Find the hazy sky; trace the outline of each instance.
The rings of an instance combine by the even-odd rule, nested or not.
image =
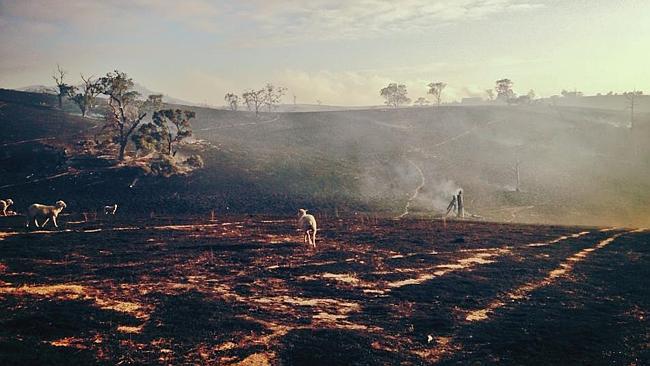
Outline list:
[[[298,103],[313,103],[318,99],[327,104],[365,105],[382,104],[378,89],[393,81],[407,84],[411,99],[426,95],[426,83],[443,80],[449,84],[443,96],[444,101],[471,95],[480,95],[499,78],[507,77],[513,80],[515,92],[525,93],[531,88],[543,96],[558,94],[560,90],[577,88],[588,94],[637,88],[650,92],[650,0],[391,0],[274,0],[224,1],[192,0],[179,1],[147,0],[95,1],[87,0],[0,0],[0,87],[18,87],[36,84],[52,84],[51,75],[58,61],[77,82],[79,73],[100,75],[116,68],[126,72],[138,82],[153,90],[190,101],[221,105],[226,92],[261,86],[268,81],[290,88],[285,101],[290,102],[295,93]]]

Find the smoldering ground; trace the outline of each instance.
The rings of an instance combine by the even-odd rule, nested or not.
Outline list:
[[[423,171],[426,181],[413,203],[413,213],[431,215],[446,207],[454,191],[461,187],[466,191],[469,210],[492,220],[512,220],[510,211],[533,206],[524,216],[516,217],[516,221],[640,225],[647,222],[647,203],[650,198],[648,152],[639,138],[649,131],[640,128],[634,132],[617,124],[602,123],[602,120],[626,120],[625,112],[582,110],[574,108],[538,105],[532,106],[502,106],[415,108],[334,112],[273,114],[262,116],[259,121],[274,120],[270,123],[204,131],[207,126],[235,125],[233,118],[198,112],[196,135],[218,145],[240,143],[248,159],[278,177],[277,186],[291,186],[322,198],[317,202],[345,200],[351,211],[361,208],[400,214],[420,183],[420,176],[409,161],[413,162]],[[516,180],[513,168],[518,161],[520,172],[520,192],[515,192]],[[649,118],[641,114],[638,119]]]

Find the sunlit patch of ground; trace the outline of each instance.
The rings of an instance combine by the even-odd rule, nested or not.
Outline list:
[[[35,295],[53,298],[68,299],[77,299],[82,298],[85,294],[84,287],[76,284],[58,284],[54,285],[32,286],[10,287],[0,287],[0,295],[13,295],[17,296],[30,295]]]
[[[89,347],[88,346],[84,344],[85,340],[80,338],[70,337],[66,337],[64,338],[48,342],[52,345],[58,347],[70,347],[80,349],[86,349]]]
[[[576,262],[583,261],[589,253],[602,248],[612,243],[617,238],[624,234],[620,233],[603,240],[592,247],[586,248],[574,254],[561,263],[557,268],[552,270],[543,279],[527,283],[506,294],[505,299],[498,299],[489,304],[486,308],[473,311],[466,315],[466,320],[471,321],[480,321],[488,319],[489,315],[499,308],[505,305],[507,301],[511,301],[522,300],[530,293],[541,287],[550,285],[560,277],[568,277]],[[571,237],[578,237],[586,234],[589,232],[582,232]],[[560,240],[551,242],[556,243]],[[569,237],[567,237],[561,240],[565,240]]]
[[[320,242],[315,250],[304,244],[292,218],[244,218],[196,224],[188,221],[172,222],[168,219],[77,224],[76,230],[10,235],[2,241],[0,259],[0,348],[17,350],[0,360],[25,360],[20,347],[52,347],[41,351],[54,357],[67,348],[110,364],[228,364],[253,365],[304,364],[356,364],[363,360],[370,364],[434,364],[464,353],[468,341],[464,336],[472,326],[492,322],[502,310],[530,302],[531,296],[543,288],[565,286],[579,264],[588,263],[593,254],[617,246],[617,239],[648,235],[639,231],[584,231],[573,228],[523,226],[417,220],[353,219],[321,220]],[[643,322],[648,316],[642,305],[626,306],[625,319],[631,322]],[[640,266],[650,260],[642,245],[635,251],[626,250],[624,258]],[[516,330],[507,329],[508,337],[518,337]],[[15,341],[5,345],[10,333]]]
[[[533,243],[527,245],[530,247],[543,246],[555,244],[559,243],[559,242],[573,238],[576,238],[589,234],[589,231],[583,231],[581,232],[569,235],[559,237],[559,238],[547,242],[539,243]],[[602,231],[601,229],[601,232],[606,232],[610,230]]]
[[[471,257],[463,258],[459,259],[454,263],[437,265],[431,269],[433,273],[428,273],[422,274],[415,278],[391,282],[387,283],[387,287],[392,288],[396,288],[411,285],[416,285],[432,279],[436,277],[443,276],[451,272],[456,271],[468,270],[477,265],[493,263],[495,261],[488,259],[493,257],[509,253],[509,251],[504,249],[497,249],[495,250],[483,250]]]
[[[19,232],[13,231],[9,231],[7,232],[0,232],[0,241],[5,239],[19,234]]]

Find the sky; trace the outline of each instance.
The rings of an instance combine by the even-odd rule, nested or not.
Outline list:
[[[319,0],[189,0],[181,1],[159,0],[0,0],[0,87],[7,88],[53,84],[51,76],[58,62],[68,73],[70,83],[79,82],[79,74],[99,76],[115,69],[125,72],[137,82],[152,90],[196,103],[223,105],[223,94],[262,86],[268,82],[289,88],[283,102],[314,103],[337,105],[377,105],[383,103],[378,91],[391,82],[406,84],[410,98],[427,97],[427,83],[439,81],[449,84],[443,93],[443,102],[450,102],[468,96],[485,96],[485,89],[493,88],[496,79],[511,78],[516,93],[525,94],[532,88],[539,97],[559,94],[562,89],[575,89],[591,94],[637,89],[650,91],[650,1],[642,0]]]

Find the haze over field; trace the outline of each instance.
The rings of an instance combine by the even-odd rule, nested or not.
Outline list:
[[[0,2],[0,87],[13,88],[45,83],[58,62],[77,77],[78,73],[99,75],[116,68],[124,71],[149,88],[190,102],[222,105],[225,92],[238,92],[270,82],[289,88],[284,101],[313,104],[318,100],[331,105],[375,105],[383,103],[377,91],[392,81],[406,84],[413,99],[426,95],[426,85],[434,79],[448,83],[442,102],[449,102],[467,96],[479,96],[498,79],[507,77],[515,81],[514,90],[521,94],[533,88],[540,97],[558,94],[563,89],[578,88],[587,95],[641,89],[650,84],[647,47],[650,36],[650,3],[642,0],[609,1],[555,0],[411,0],[398,2],[377,0],[347,1],[342,0],[298,2],[287,0],[237,2],[225,1],[85,1],[81,0],[25,1],[4,1]]]

